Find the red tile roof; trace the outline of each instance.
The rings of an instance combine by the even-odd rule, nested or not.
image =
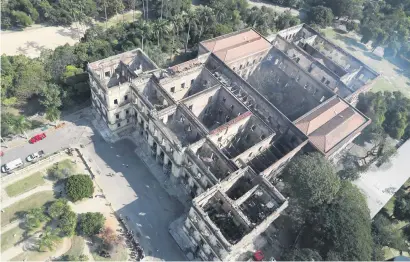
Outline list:
[[[334,97],[323,104],[321,106],[295,121],[295,125],[304,133],[308,136],[311,143],[324,153],[328,152],[341,141],[360,127],[367,122],[367,119],[363,116],[353,107],[338,97]]]
[[[201,43],[207,50],[215,54],[218,58],[227,63],[234,61],[240,58],[248,56],[252,54],[266,50],[271,48],[271,44],[252,29],[250,29],[247,31],[241,32],[231,35],[224,36],[219,38],[216,38],[202,42]]]

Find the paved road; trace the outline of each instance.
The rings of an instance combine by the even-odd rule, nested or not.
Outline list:
[[[46,132],[47,136],[46,138],[34,144],[31,144],[26,141],[20,146],[13,148],[8,149],[3,147],[2,148],[4,155],[1,159],[1,164],[5,164],[15,159],[20,158],[26,162],[25,159],[29,154],[36,152],[40,150],[44,150],[45,154],[50,154],[68,146],[81,143],[87,143],[87,138],[91,133],[92,131],[87,120],[82,118],[74,122],[65,122],[67,123],[63,128],[57,129],[50,129]]]
[[[99,143],[100,138],[96,135],[93,139],[94,143],[89,144],[83,151],[87,159],[90,158],[92,168],[97,168],[100,172],[96,179],[106,196],[112,207],[124,217],[128,216],[131,219],[126,223],[132,227],[134,232],[139,232],[141,236],[141,243],[147,255],[166,260],[180,261],[185,259],[184,255],[168,231],[169,224],[180,216],[183,212],[183,205],[175,199],[170,197],[134,152],[136,147],[130,140],[122,140],[114,144],[103,143]],[[116,174],[112,177],[106,175],[110,173]]]

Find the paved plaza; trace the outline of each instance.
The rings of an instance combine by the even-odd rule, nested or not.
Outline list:
[[[92,162],[88,163],[96,174],[96,181],[103,191],[114,210],[125,218],[128,217],[127,224],[139,237],[146,254],[160,259],[177,261],[186,259],[176,243],[168,232],[168,225],[184,212],[182,204],[172,197],[168,195],[144,164],[137,156],[134,152],[136,147],[133,142],[127,139],[121,140],[113,144],[109,144],[104,142],[99,142],[100,136],[92,137],[93,143],[91,143],[82,151],[86,159]],[[115,174],[112,176],[108,175],[111,173]]]

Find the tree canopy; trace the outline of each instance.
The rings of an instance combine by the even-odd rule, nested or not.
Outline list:
[[[322,6],[315,6],[310,9],[308,13],[308,18],[310,22],[311,23],[319,25],[322,27],[325,27],[331,25],[334,17],[332,10],[330,8]]]
[[[357,106],[358,109],[365,114],[370,117],[375,125],[383,128],[386,133],[393,138],[398,139],[403,137],[410,122],[410,100],[400,92],[387,92],[368,93],[359,95],[359,100]]]
[[[67,194],[70,199],[75,202],[82,199],[87,197],[91,197],[93,195],[94,189],[93,183],[91,179],[88,175],[75,175],[68,177],[66,180],[66,186],[65,184]]]
[[[394,217],[400,220],[403,220],[410,221],[410,194],[402,194],[398,196],[397,196],[394,203],[394,208],[393,213]]]
[[[332,164],[326,160],[323,156],[318,153],[310,153],[312,154],[303,155],[295,157],[285,168],[283,172],[284,179],[292,185],[292,194],[301,202],[310,207],[316,206],[331,202],[338,191],[340,187],[340,181]]]
[[[79,234],[87,236],[91,236],[95,235],[99,233],[103,227],[105,222],[105,217],[100,213],[96,213],[88,212],[84,214],[81,214],[79,219],[78,226]]]
[[[310,238],[314,248],[321,251],[322,254],[326,254],[327,259],[338,257],[338,260],[352,260],[357,261],[370,260],[373,248],[373,242],[371,232],[371,224],[369,212],[366,201],[359,189],[347,181],[342,181],[340,189],[337,193],[332,202],[313,209],[308,218],[307,227],[309,228],[304,236],[306,242]]]
[[[307,248],[303,248],[299,249],[300,248],[293,248],[295,249],[290,249],[286,251],[281,260],[288,261],[323,261],[323,259],[319,253],[315,250]]]

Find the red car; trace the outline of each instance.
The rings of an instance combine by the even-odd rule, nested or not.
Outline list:
[[[41,134],[36,135],[29,140],[30,143],[32,144],[44,139],[46,136],[46,134],[45,133],[41,133]]]

